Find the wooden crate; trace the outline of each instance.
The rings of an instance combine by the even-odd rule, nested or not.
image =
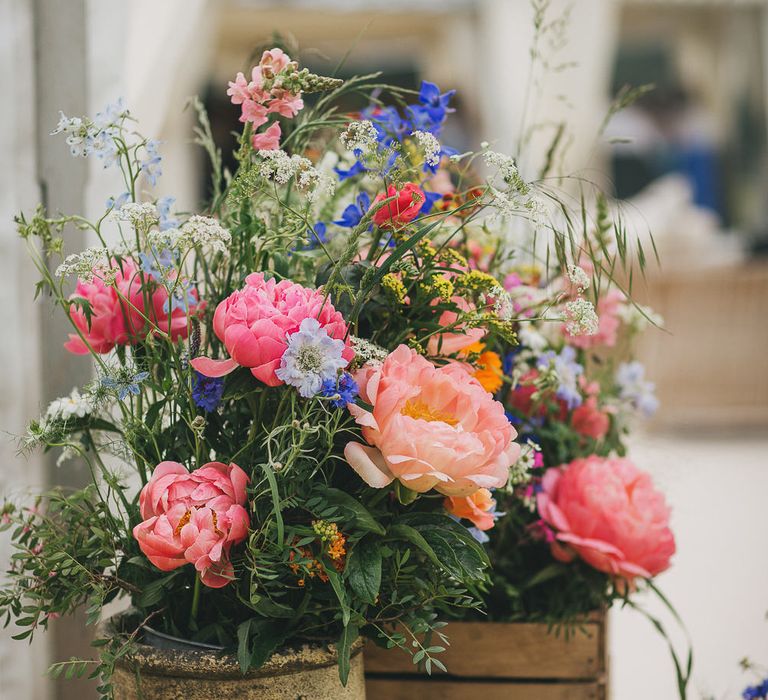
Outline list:
[[[447,667],[448,674],[436,671],[430,677],[412,665],[409,655],[400,650],[384,650],[370,643],[365,649],[365,660],[367,700],[464,700],[468,697],[476,697],[482,700],[606,700],[606,660],[605,617],[597,614],[577,628],[572,629],[568,640],[562,630],[560,635],[550,632],[545,624],[516,623],[454,622],[446,628],[451,645],[439,657]]]

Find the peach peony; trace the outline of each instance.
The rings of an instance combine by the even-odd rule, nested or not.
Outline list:
[[[505,417],[503,406],[492,398],[461,366],[451,364],[437,368],[412,349],[402,345],[391,353],[380,367],[363,369],[355,376],[362,400],[373,406],[371,412],[351,402],[348,408],[362,428],[363,436],[372,447],[353,442],[346,444],[345,455],[347,461],[369,485],[380,488],[397,479],[405,486],[417,492],[425,492],[433,488],[447,496],[468,496],[483,488],[496,488],[506,485],[509,467],[518,459],[520,448],[513,440],[517,434]]]
[[[624,458],[604,458],[593,455],[585,459],[578,459],[563,467],[547,469],[542,480],[542,489],[537,497],[538,510],[544,522],[554,530],[555,538],[551,545],[553,556],[562,561],[570,561],[577,555],[596,569],[631,582],[638,576],[649,578],[667,569],[675,549],[675,539],[669,527],[669,510],[662,494],[655,489],[649,475]]]
[[[183,465],[173,462],[162,462],[156,468],[151,478],[140,493],[140,510],[144,520],[134,528],[133,534],[141,550],[156,567],[164,571],[169,571],[189,563],[193,563],[204,585],[215,588],[227,585],[234,577],[234,571],[228,556],[231,546],[244,540],[248,533],[249,517],[245,509],[247,476],[237,465],[212,462],[190,473]]]
[[[278,282],[274,279],[265,280],[263,273],[253,273],[246,278],[246,287],[233,293],[219,304],[214,314],[213,325],[215,333],[224,344],[231,357],[227,360],[215,360],[203,357],[194,358],[191,363],[194,369],[208,377],[224,376],[239,366],[247,367],[256,378],[269,386],[278,386],[284,383],[275,374],[287,345],[287,336],[299,330],[302,320],[315,317],[331,339],[346,339],[347,327],[342,316],[320,291],[307,288],[286,279]],[[342,357],[349,361],[355,354],[346,340],[346,345]]]
[[[446,511],[456,517],[470,520],[474,526],[483,531],[489,530],[494,526],[496,501],[488,489],[482,488],[470,496],[460,497],[446,497],[444,505]]]

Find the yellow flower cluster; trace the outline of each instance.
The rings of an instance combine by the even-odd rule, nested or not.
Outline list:
[[[454,286],[451,280],[444,276],[440,275],[434,275],[426,280],[420,285],[423,290],[434,295],[444,301],[450,301],[454,293]]]
[[[465,290],[475,293],[489,292],[493,289],[501,287],[500,283],[490,274],[477,270],[471,270],[458,276],[455,283],[457,289]]]
[[[407,291],[405,286],[400,278],[394,274],[388,273],[381,279],[381,285],[385,292],[391,295],[392,297],[397,303],[402,304],[405,302]]]

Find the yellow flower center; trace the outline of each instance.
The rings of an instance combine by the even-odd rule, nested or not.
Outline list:
[[[419,400],[408,400],[405,405],[401,410],[401,414],[409,416],[416,419],[420,419],[431,422],[437,421],[445,423],[454,427],[459,421],[449,414],[434,410],[425,403]]]

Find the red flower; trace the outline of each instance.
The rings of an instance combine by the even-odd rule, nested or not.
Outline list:
[[[372,217],[374,223],[381,228],[400,228],[411,222],[419,213],[426,199],[423,191],[415,183],[407,183],[399,192],[393,184],[389,186],[386,194],[378,194],[372,203],[372,209],[376,210],[380,203],[393,197],[395,198],[379,208]]]

